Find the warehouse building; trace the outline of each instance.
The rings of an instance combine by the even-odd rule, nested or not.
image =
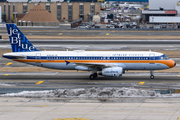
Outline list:
[[[178,0],[149,0],[149,10],[147,11],[142,11],[143,20],[147,22],[148,23],[180,23],[180,1]]]
[[[70,3],[64,2],[60,3],[52,2],[51,3],[41,2],[39,4],[52,14],[59,22],[69,21],[70,22],[82,18],[83,21],[89,21],[92,19],[93,15],[99,15],[100,13],[100,6],[98,3],[82,2],[74,2]],[[10,3],[4,2],[0,2],[1,9],[3,17],[2,15],[2,17],[4,22],[16,22],[22,18],[28,11],[38,4],[39,3],[35,3],[19,2],[14,3],[8,2]]]

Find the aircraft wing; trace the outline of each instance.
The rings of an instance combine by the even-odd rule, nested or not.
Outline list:
[[[88,67],[93,68],[102,68],[113,67],[117,66],[115,64],[111,64],[103,63],[105,64],[101,63],[75,63],[75,65],[80,66]]]

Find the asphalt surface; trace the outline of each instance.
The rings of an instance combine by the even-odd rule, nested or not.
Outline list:
[[[163,45],[172,44],[172,45],[175,44],[180,44],[180,40],[110,40],[112,39],[106,40],[44,40],[36,39],[38,40],[29,39],[30,42],[34,45],[49,45],[66,44],[81,45],[88,44],[86,45],[91,44],[95,44],[93,45],[99,44],[97,45],[102,44],[104,45],[109,44],[107,45],[111,44],[114,45],[118,44],[122,45],[123,44],[127,45],[128,43],[128,45],[137,44],[141,45],[142,44],[149,45],[153,44],[151,45],[157,44],[162,45],[163,48]],[[10,44],[9,41],[9,39],[0,39],[0,45],[6,45]]]
[[[86,50],[137,50],[135,51],[142,50],[148,51],[150,50],[154,51],[155,50],[180,50],[180,40],[139,40],[30,40],[30,41],[37,49],[44,50],[50,49],[51,50],[83,50],[81,49]],[[0,49],[11,49],[11,47],[8,39],[1,39],[0,42]]]
[[[49,29],[45,31],[41,30],[32,30],[30,29],[26,30],[22,30],[23,34],[26,35],[39,35],[56,36],[60,36],[58,35],[63,36],[106,36],[107,32],[108,34],[108,36],[179,36],[179,31],[129,31],[115,30],[111,29],[107,30],[94,30],[96,31],[92,30],[51,30],[48,28]],[[0,35],[8,35],[6,30],[1,30],[0,33]]]
[[[123,76],[118,78],[114,77],[107,77],[99,76],[94,80],[90,80],[89,77],[90,73],[81,73],[77,72],[79,73],[2,73],[0,75],[0,88],[1,94],[5,93],[9,93],[25,91],[47,90],[60,89],[68,89],[85,88],[89,88],[96,87],[100,88],[109,87],[130,87],[148,89],[180,89],[180,83],[178,75],[180,74],[176,73],[154,73],[155,77],[156,78],[152,79],[149,78],[150,74],[148,73],[129,73],[123,74]],[[43,81],[43,83],[37,85],[36,83],[39,81]],[[145,82],[144,85],[139,85],[140,82]],[[8,76],[4,75],[8,74]]]
[[[28,26],[19,26],[17,27],[21,30],[41,30],[39,31],[44,30],[48,30],[46,29],[51,30],[63,30],[70,29],[71,28],[70,24],[61,24],[61,25],[56,27],[42,26],[32,26],[34,27]],[[6,31],[7,29],[6,30],[6,25],[4,24],[0,26],[0,29]]]
[[[178,98],[121,98],[101,98],[93,100],[88,98],[89,99],[83,99],[67,98],[63,99],[43,98],[32,98],[26,97],[28,98],[10,97],[1,97],[0,100],[0,108],[1,106],[0,119],[3,120],[59,120],[177,120],[180,116],[180,99]]]

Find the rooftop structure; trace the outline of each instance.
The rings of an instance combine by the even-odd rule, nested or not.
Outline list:
[[[27,12],[27,13],[19,22],[18,20],[19,24],[19,25],[23,25],[23,27],[25,23],[25,25],[34,26],[57,26],[59,25],[59,21],[50,13],[43,7],[42,6],[38,4],[38,5],[35,6]]]
[[[48,12],[45,8],[38,4],[39,5],[34,6],[33,8],[29,10],[27,14],[20,20],[22,21],[24,21],[29,22],[27,21],[34,22],[58,22],[58,21],[52,14]]]

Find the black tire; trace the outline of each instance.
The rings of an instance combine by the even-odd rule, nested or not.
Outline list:
[[[94,74],[91,74],[89,77],[89,79],[94,80],[95,78]]]
[[[98,75],[97,73],[94,73],[94,74],[95,79]]]
[[[151,75],[150,78],[153,79],[154,79],[154,75]]]

